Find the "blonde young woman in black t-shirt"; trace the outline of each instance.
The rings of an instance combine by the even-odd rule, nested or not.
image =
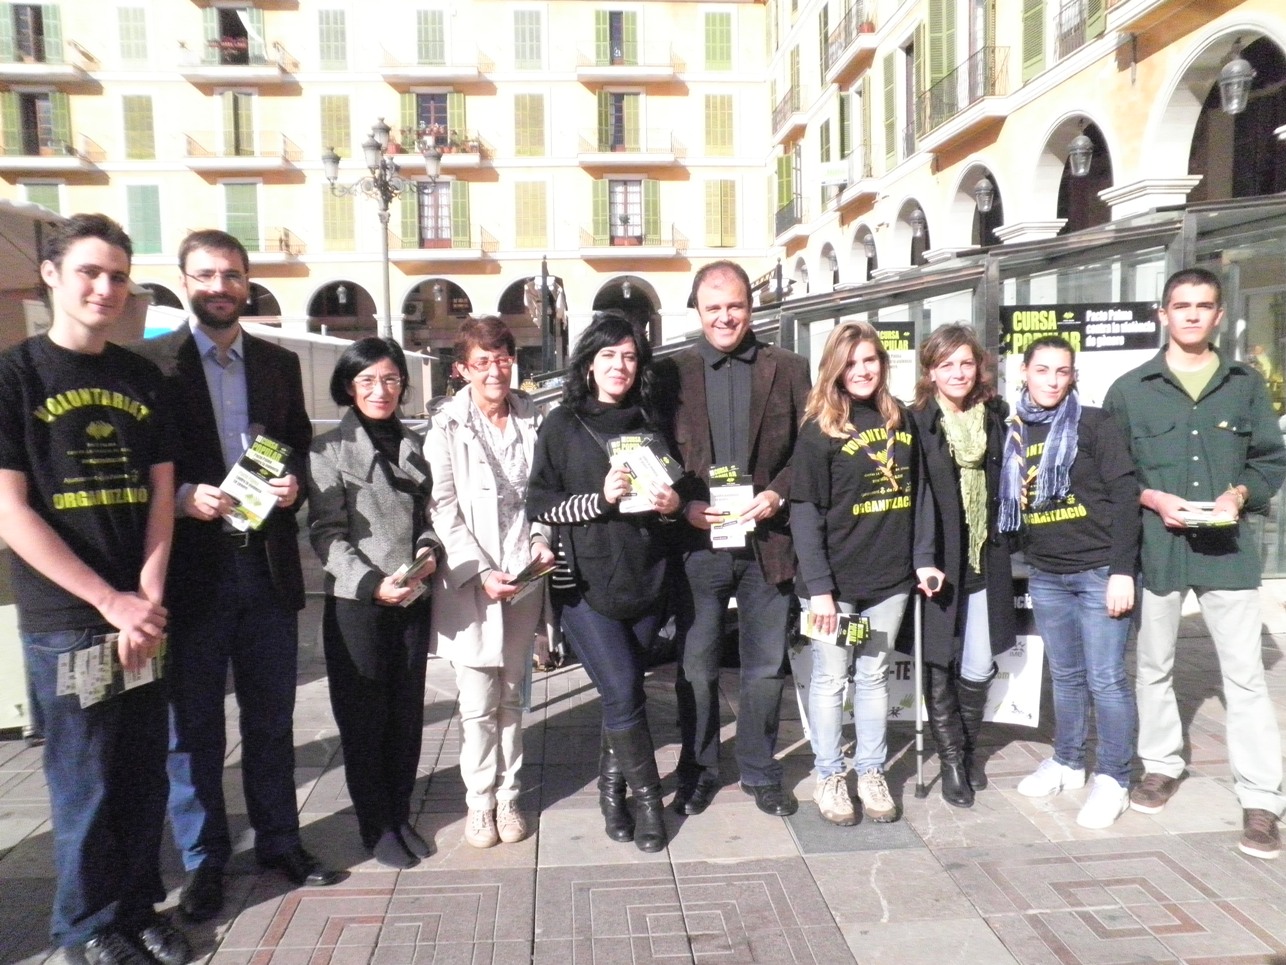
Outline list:
[[[847,789],[841,732],[842,709],[850,671],[855,682],[854,710],[857,739],[853,762],[858,778],[858,794],[868,820],[894,822],[898,814],[884,778],[888,700],[887,671],[909,595],[918,581],[943,575],[931,566],[913,572],[913,543],[921,533],[931,540],[931,530],[916,526],[919,451],[911,420],[888,389],[889,358],[877,331],[865,322],[841,324],[828,338],[794,453],[791,498],[791,532],[799,562],[796,590],[821,631],[833,632],[839,613],[858,613],[870,620],[870,636],[858,649],[812,640],[813,669],[809,692],[809,724],[817,774],[814,799],[825,819],[837,825],[853,825],[858,820]]]

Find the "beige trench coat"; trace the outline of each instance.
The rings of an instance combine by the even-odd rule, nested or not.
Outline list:
[[[499,569],[501,555],[496,482],[481,442],[466,425],[471,395],[466,387],[440,408],[432,420],[425,446],[433,482],[430,510],[432,525],[444,547],[445,561],[435,572],[431,623],[431,648],[439,657],[475,668],[501,666],[508,607],[487,597],[478,574],[485,569]],[[509,395],[510,411],[530,466],[537,430],[537,413],[526,394],[515,391]],[[550,530],[545,524],[532,523],[531,537],[550,540]],[[530,627],[508,627],[508,633],[534,634],[537,616],[533,615]]]

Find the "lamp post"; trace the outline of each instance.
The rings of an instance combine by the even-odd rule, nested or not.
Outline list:
[[[369,174],[350,185],[337,184],[340,158],[331,146],[322,157],[323,169],[332,193],[338,197],[363,195],[376,200],[381,228],[380,234],[383,271],[383,316],[379,324],[379,335],[402,344],[404,336],[401,312],[395,328],[392,320],[388,227],[390,220],[390,202],[405,192],[414,192],[415,181],[402,177],[395,162],[386,152],[389,144],[390,129],[381,116],[362,145],[363,155]],[[440,174],[441,154],[427,137],[420,145],[424,159],[426,176],[430,182],[436,182]]]
[[[991,211],[994,203],[995,195],[995,184],[984,175],[976,184],[973,190],[973,194],[978,212],[985,215]]]
[[[1234,44],[1229,61],[1222,66],[1218,76],[1218,82],[1222,110],[1229,115],[1235,115],[1245,111],[1248,102],[1250,89],[1257,74],[1253,67],[1241,54],[1241,48],[1239,38]]]
[[[1068,145],[1068,159],[1071,177],[1086,177],[1089,173],[1094,151],[1094,145],[1091,139],[1083,131],[1077,134]]]

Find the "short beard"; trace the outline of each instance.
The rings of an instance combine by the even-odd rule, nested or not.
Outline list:
[[[214,315],[206,310],[202,304],[195,302],[191,305],[192,313],[203,327],[220,331],[229,329],[238,323],[242,313],[239,311],[227,318]]]

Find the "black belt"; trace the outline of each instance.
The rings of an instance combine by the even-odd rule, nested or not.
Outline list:
[[[250,530],[242,531],[230,530],[223,534],[229,540],[235,549],[242,550],[262,545],[265,538],[262,532]]]

